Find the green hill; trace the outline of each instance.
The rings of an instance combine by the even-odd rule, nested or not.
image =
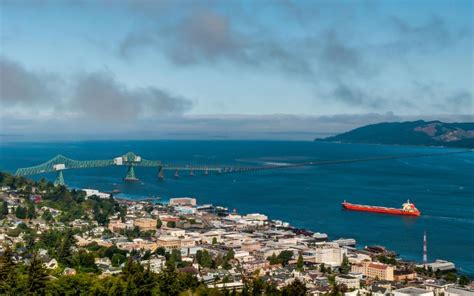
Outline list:
[[[350,143],[367,143],[397,145],[410,145],[441,146],[474,148],[474,122],[466,123],[445,123],[438,121],[422,121],[382,123],[364,126],[335,136],[318,139],[315,141],[324,141]]]

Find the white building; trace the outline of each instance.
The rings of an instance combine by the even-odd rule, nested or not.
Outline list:
[[[313,249],[307,250],[303,252],[303,256],[306,261],[317,263],[323,263],[327,265],[335,267],[336,266],[340,266],[342,262],[344,254],[347,252],[345,249],[341,248],[334,244],[327,244]]]
[[[346,286],[349,289],[359,289],[360,287],[360,282],[359,278],[348,275],[342,275],[342,274],[335,277],[335,281],[338,285],[342,284]]]
[[[393,295],[396,296],[434,296],[433,292],[418,288],[412,287],[408,287],[399,289],[393,291]]]

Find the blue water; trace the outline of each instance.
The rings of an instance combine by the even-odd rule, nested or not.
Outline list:
[[[327,233],[331,238],[348,237],[355,238],[360,246],[372,244],[381,244],[400,253],[404,258],[419,261],[422,257],[422,234],[426,229],[428,237],[428,256],[430,260],[443,259],[454,261],[461,271],[474,276],[474,153],[390,160],[237,174],[185,177],[175,180],[169,171],[167,180],[159,182],[156,169],[137,168],[136,173],[141,181],[136,183],[126,183],[122,181],[127,168],[121,167],[66,171],[65,179],[69,186],[81,188],[96,188],[104,191],[121,190],[124,196],[135,198],[150,196],[161,196],[164,200],[177,196],[192,196],[198,198],[198,202],[224,205],[242,212],[258,212],[266,214],[271,218],[285,220],[296,226]],[[442,152],[455,149],[437,148],[303,142],[241,141],[129,141],[115,142],[94,142],[42,143],[0,143],[0,169],[13,172],[19,167],[37,165],[59,154],[75,159],[100,159],[116,157],[132,150],[146,159],[159,159],[166,163],[246,165],[257,165],[271,162],[284,163],[419,153]],[[343,211],[339,203],[344,199],[352,202],[393,207],[399,207],[407,198],[411,199],[422,212],[423,216],[416,218]],[[46,175],[51,181],[55,175]]]

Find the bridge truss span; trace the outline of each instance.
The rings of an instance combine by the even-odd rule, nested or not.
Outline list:
[[[16,176],[27,176],[55,172],[57,176],[55,181],[55,185],[65,185],[63,173],[63,170],[96,168],[116,166],[125,166],[128,168],[124,181],[139,181],[135,174],[135,167],[150,167],[158,169],[158,179],[165,179],[164,171],[173,171],[175,178],[180,177],[179,173],[183,171],[187,172],[190,176],[194,176],[196,172],[200,172],[204,175],[211,173],[238,173],[267,170],[286,169],[308,166],[316,166],[336,164],[346,164],[360,162],[375,161],[406,158],[436,156],[452,154],[467,153],[472,153],[474,150],[460,150],[437,153],[414,154],[381,156],[365,158],[343,159],[307,162],[279,165],[249,166],[245,167],[231,166],[180,164],[164,164],[158,160],[148,160],[132,152],[126,154],[112,159],[92,160],[74,160],[61,155],[56,156],[50,160],[42,164],[35,166],[23,168],[19,168],[16,172]]]

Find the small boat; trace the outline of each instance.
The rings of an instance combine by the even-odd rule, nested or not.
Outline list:
[[[407,202],[403,204],[401,209],[395,208],[390,208],[378,206],[362,205],[349,203],[345,201],[342,204],[343,208],[348,210],[359,211],[378,213],[386,214],[399,215],[416,216],[420,216],[421,212],[415,207],[415,205],[408,200]]]

